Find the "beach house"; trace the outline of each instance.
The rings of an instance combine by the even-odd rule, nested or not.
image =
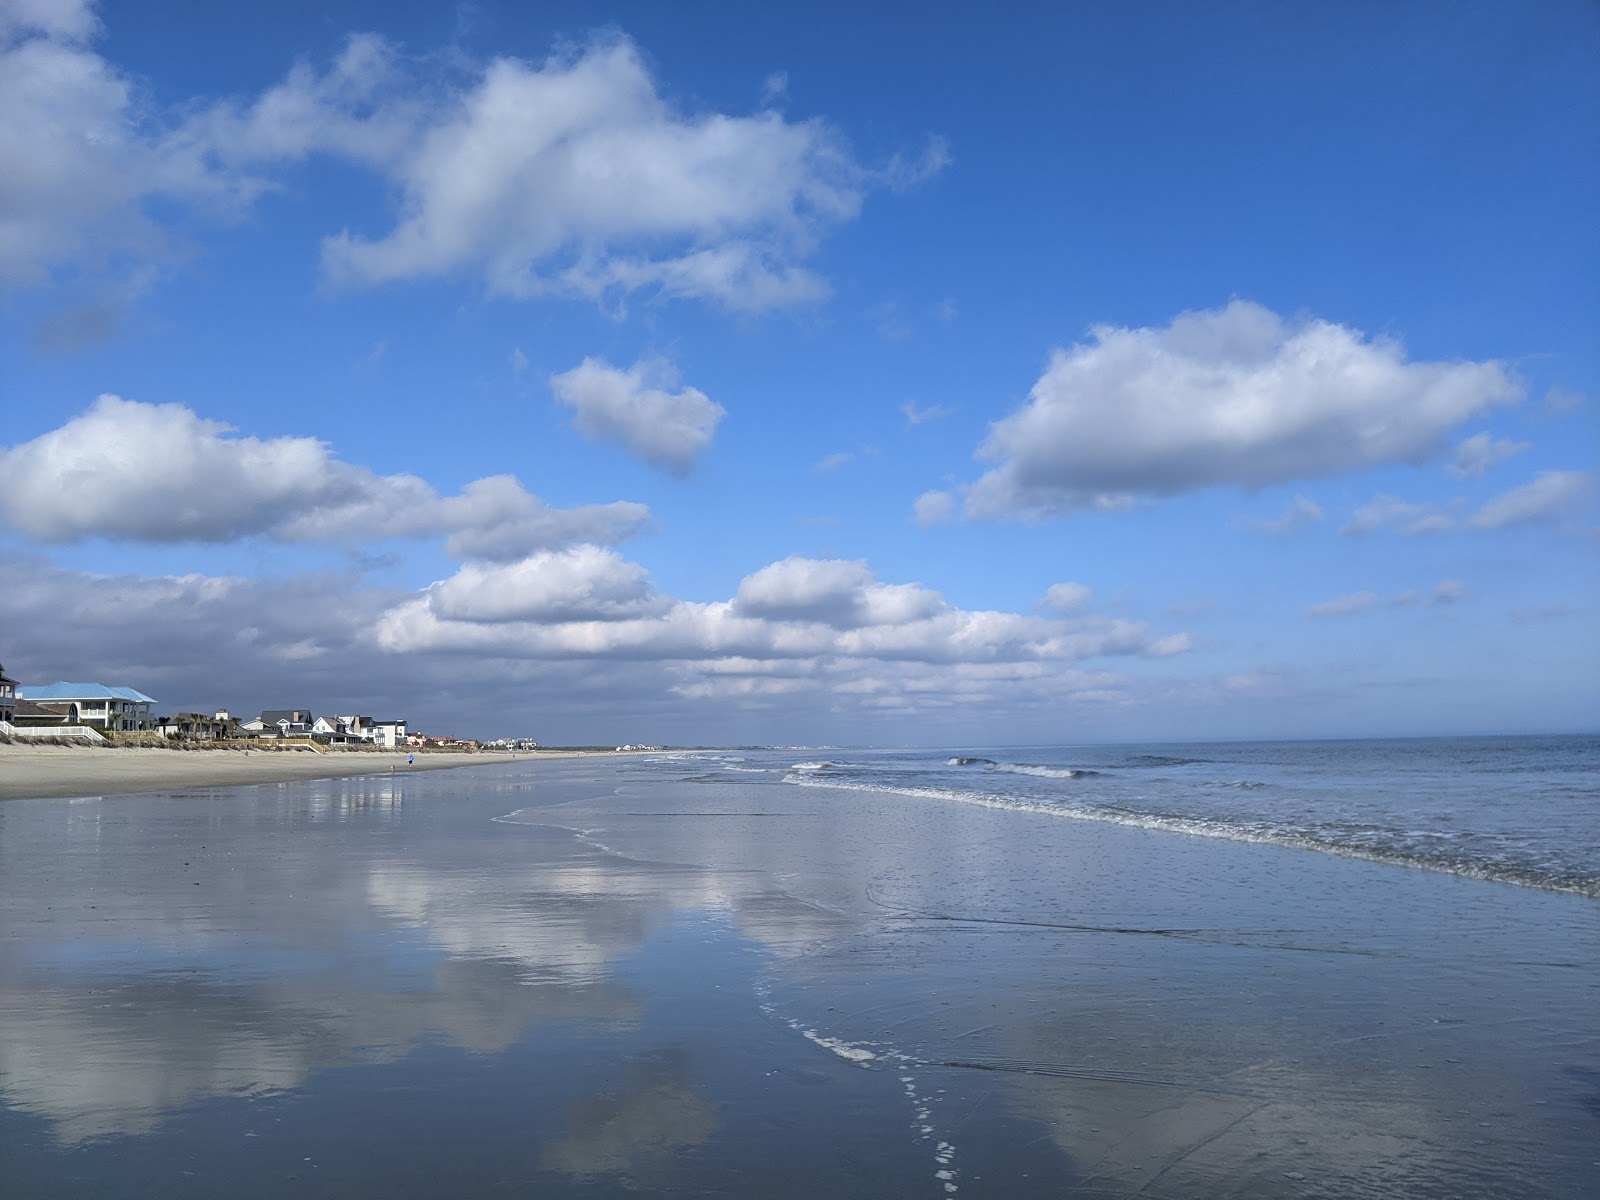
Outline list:
[[[236,724],[223,710],[214,716],[190,712],[163,718],[157,722],[156,731],[169,738],[191,741],[220,740],[233,736]]]
[[[132,688],[91,683],[58,682],[50,685],[16,687],[16,699],[25,699],[50,709],[67,706],[74,710],[75,723],[100,729],[120,731],[148,730],[154,727],[156,700]]]
[[[391,749],[407,745],[407,722],[404,718],[397,720],[377,720],[372,723],[373,739],[378,745]]]
[[[309,737],[317,719],[309,709],[265,710],[254,720],[243,723],[240,728],[248,734],[265,737]]]
[[[10,723],[14,720],[17,681],[5,675],[3,665],[0,663],[0,722]]]

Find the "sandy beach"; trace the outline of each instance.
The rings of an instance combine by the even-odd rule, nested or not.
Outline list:
[[[407,763],[407,752],[275,750],[173,750],[158,748],[119,748],[13,744],[0,744],[0,800],[114,795],[189,787],[209,787],[355,776],[403,771],[426,771],[503,762],[572,757],[583,751],[492,752],[416,752],[413,763]]]

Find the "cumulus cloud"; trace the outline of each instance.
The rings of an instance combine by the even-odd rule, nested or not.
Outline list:
[[[1025,714],[1052,723],[1063,705],[1128,703],[1129,681],[1090,660],[1180,655],[1190,647],[1187,635],[1079,612],[1056,616],[959,609],[925,586],[881,580],[863,563],[788,558],[750,574],[727,601],[693,602],[659,594],[641,567],[595,547],[574,547],[504,564],[472,563],[420,592],[370,586],[347,574],[265,579],[95,575],[17,557],[0,561],[0,629],[28,629],[29,637],[6,658],[8,672],[30,682],[90,676],[135,685],[174,709],[227,705],[237,710],[308,703],[337,712],[389,706],[419,727],[439,731],[438,721],[487,733],[526,731],[531,722],[546,739],[683,740],[792,738],[803,723],[818,738],[844,720],[947,713],[970,732],[970,718]]]
[[[1368,611],[1378,603],[1378,596],[1369,590],[1343,595],[1311,605],[1307,611],[1308,615],[1315,617],[1333,617],[1359,614]]]
[[[509,475],[470,482],[458,496],[442,497],[424,479],[404,474],[385,476],[335,458],[327,444],[311,437],[254,438],[176,404],[154,405],[103,394],[87,412],[29,442],[0,450],[0,519],[39,543],[69,543],[99,537],[151,543],[220,542],[260,535],[284,541],[364,542],[390,537],[448,537],[447,550],[460,557],[519,558],[536,549],[574,541],[618,542],[649,527],[647,508],[622,502],[567,510],[551,509]]]
[[[575,409],[574,426],[586,439],[612,441],[644,460],[678,475],[686,474],[711,441],[726,411],[697,389],[687,386],[676,392],[669,390],[679,382],[676,370],[666,359],[646,360],[624,370],[599,359],[586,358],[577,368],[552,376],[549,382],[558,402]]]
[[[624,37],[609,37],[535,65],[511,58],[495,59],[468,89],[448,99],[418,131],[415,146],[389,173],[402,194],[402,217],[390,234],[374,239],[346,232],[324,242],[324,262],[335,280],[363,284],[464,272],[482,275],[493,292],[519,297],[562,291],[596,297],[643,288],[713,300],[731,309],[758,309],[819,298],[827,289],[821,279],[799,265],[828,227],[853,218],[871,187],[898,184],[943,164],[926,161],[910,172],[896,164],[876,173],[856,164],[836,134],[820,121],[792,122],[771,109],[746,116],[680,112],[662,98],[636,46]]]
[[[175,253],[173,232],[196,212],[233,218],[272,187],[282,166],[319,155],[351,163],[391,183],[400,201],[395,227],[376,237],[347,229],[324,238],[321,255],[329,279],[351,286],[459,274],[481,277],[493,293],[521,297],[556,293],[601,299],[645,289],[746,311],[815,300],[829,289],[804,263],[830,228],[854,218],[871,190],[909,186],[940,170],[948,159],[941,142],[875,169],[856,162],[838,134],[820,120],[790,121],[771,108],[747,115],[680,111],[662,97],[636,45],[620,34],[599,39],[536,64],[505,56],[480,65],[457,60],[454,79],[434,69],[438,59],[409,59],[379,35],[354,34],[326,68],[302,61],[259,96],[217,101],[195,98],[165,109],[152,104],[138,82],[101,57],[91,45],[99,26],[90,5],[13,0],[0,15],[0,181],[0,285],[38,284],[69,267],[107,278],[132,263],[165,262]]]
[[[508,564],[466,563],[455,576],[431,586],[428,593],[429,609],[443,619],[477,622],[607,620],[659,615],[669,603],[656,595],[643,566],[623,560],[616,552],[587,544],[557,551],[545,552]]]
[[[9,3],[0,22],[0,110],[7,114],[0,145],[0,286],[37,285],[68,269],[102,281],[120,280],[172,259],[180,250],[175,214],[196,212],[214,219],[233,220],[274,183],[264,170],[320,151],[371,163],[392,159],[409,137],[423,106],[399,84],[394,53],[381,38],[354,36],[327,70],[318,73],[306,64],[296,64],[284,81],[248,103],[192,101],[166,111],[151,105],[141,85],[100,56],[90,44],[100,27],[89,4]]]
[[[166,245],[162,230],[142,211],[145,201],[161,198],[192,199],[215,190],[207,167],[172,132],[140,110],[134,85],[81,43],[95,31],[94,15],[88,5],[8,4],[0,17],[0,111],[7,113],[0,140],[0,286],[41,283],[59,266],[77,266],[101,271],[130,257],[145,258]]]
[[[865,562],[791,557],[761,569],[742,580],[734,600],[734,610],[741,616],[821,622],[840,628],[871,624],[895,623],[933,616],[945,607],[938,594],[913,585],[889,585],[878,583]]]
[[[490,568],[468,567],[390,610],[377,624],[378,643],[391,652],[468,654],[534,660],[585,658],[675,663],[706,691],[725,693],[735,679],[809,679],[813,691],[827,678],[840,682],[886,664],[1072,663],[1104,655],[1165,656],[1189,649],[1187,635],[1157,636],[1141,623],[1097,617],[1055,618],[955,608],[931,588],[880,581],[864,562],[791,557],[758,570],[742,580],[732,600],[706,603],[661,598],[641,573],[613,555],[573,552],[560,559],[556,601],[545,583],[554,559]],[[730,662],[781,665],[779,670],[727,667]],[[742,689],[773,691],[772,683]]]
[[[1531,448],[1531,443],[1517,442],[1502,438],[1496,439],[1486,432],[1481,432],[1466,439],[1457,445],[1455,461],[1446,468],[1456,478],[1479,478],[1491,467],[1513,456]]]
[[[1451,430],[1488,407],[1520,400],[1523,388],[1498,362],[1409,362],[1399,344],[1320,319],[1287,320],[1258,305],[1236,300],[1221,310],[1184,313],[1165,328],[1093,327],[1088,341],[1056,352],[1022,408],[993,425],[977,457],[999,463],[966,490],[967,515],[981,519],[1031,519],[1081,510],[1116,511],[1138,501],[1212,487],[1260,487],[1305,478],[1329,477],[1386,463],[1422,461],[1439,453]]]

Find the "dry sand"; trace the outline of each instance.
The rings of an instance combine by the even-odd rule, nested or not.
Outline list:
[[[213,749],[187,751],[156,748],[123,748],[14,744],[0,744],[0,800],[28,798],[109,795],[197,786],[221,786],[435,769],[570,756],[583,752],[563,751],[509,752],[416,752],[414,765],[406,762],[407,752]]]

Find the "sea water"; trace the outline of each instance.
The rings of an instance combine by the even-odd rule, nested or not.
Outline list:
[[[897,793],[938,805],[963,804],[1134,826],[1183,835],[1267,843],[1600,898],[1600,737],[1591,736],[1028,747],[956,747],[751,753],[711,756],[726,772],[770,774],[792,785]]]

